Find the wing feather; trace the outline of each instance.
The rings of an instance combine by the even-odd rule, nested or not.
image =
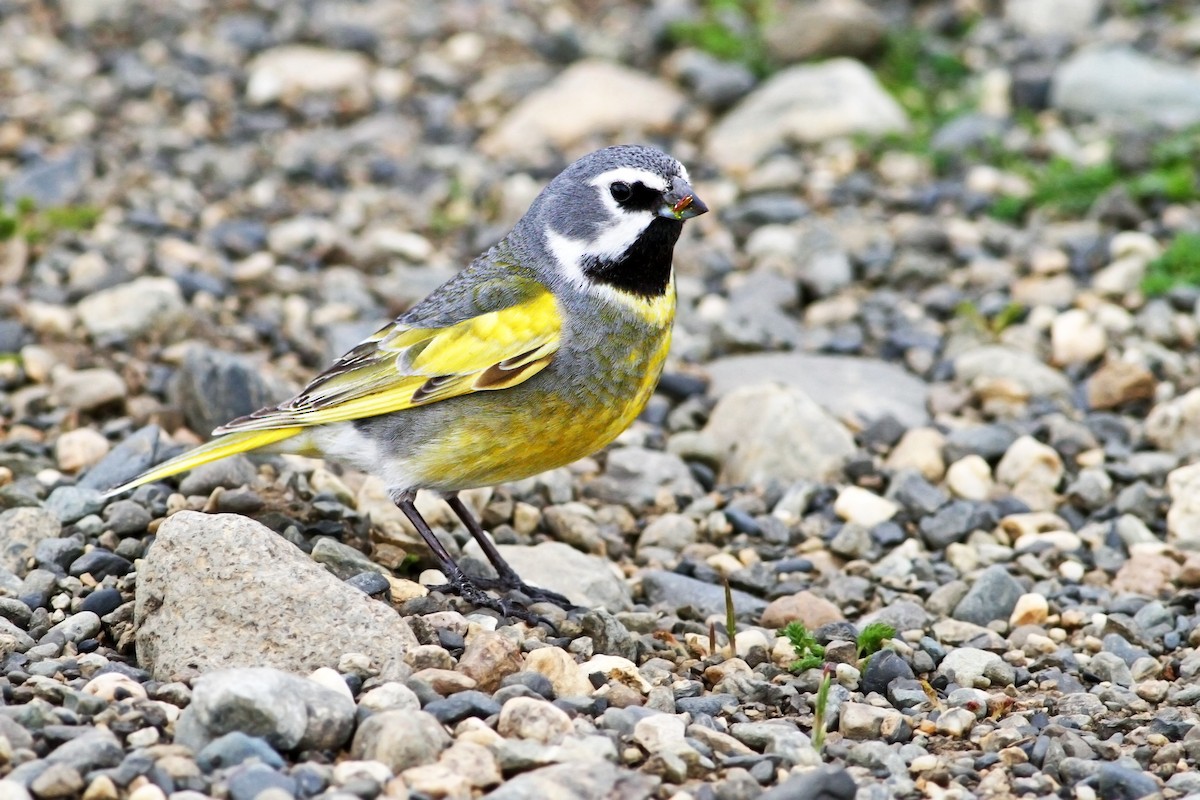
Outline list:
[[[562,324],[559,308],[552,294],[541,283],[536,285],[510,305],[474,315],[453,324],[437,327],[423,327],[397,320],[368,337],[310,383],[299,395],[274,408],[264,409],[221,426],[215,434],[326,424],[385,414],[478,391],[506,389],[529,379],[547,366],[560,345]]]

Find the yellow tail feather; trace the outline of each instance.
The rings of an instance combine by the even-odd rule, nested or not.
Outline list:
[[[145,484],[160,480],[228,456],[246,452],[273,444],[294,436],[303,429],[299,426],[275,429],[232,433],[224,435],[173,458],[127,482],[105,493],[105,497],[112,497]]]

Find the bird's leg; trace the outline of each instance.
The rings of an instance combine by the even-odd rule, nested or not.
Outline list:
[[[496,547],[455,491],[443,496],[453,511],[463,523],[497,573],[496,579],[478,577],[473,579],[476,584],[482,587],[502,591],[517,591],[529,598],[531,602],[548,602],[569,611],[577,607],[565,597],[555,592],[526,584],[503,558]]]
[[[429,587],[431,591],[456,594],[474,606],[495,610],[503,616],[521,619],[535,625],[549,621],[504,598],[498,598],[490,595],[468,577],[434,534],[415,506],[415,491],[406,491],[393,495],[393,501],[412,523],[437,560],[448,581],[445,585]]]

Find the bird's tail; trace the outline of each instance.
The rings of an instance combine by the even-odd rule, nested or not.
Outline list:
[[[225,457],[250,451],[275,444],[296,435],[302,431],[301,426],[283,428],[229,433],[190,450],[151,469],[125,483],[106,492],[105,497],[113,497],[142,485],[163,479]]]

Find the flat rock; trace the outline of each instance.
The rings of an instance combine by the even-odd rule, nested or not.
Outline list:
[[[928,385],[898,365],[872,358],[784,353],[731,356],[714,360],[705,367],[711,379],[710,393],[720,398],[741,387],[772,381],[799,388],[829,412],[840,418],[866,422],[891,414],[906,427],[918,427],[927,423],[929,418],[926,406]]]
[[[371,64],[361,53],[300,45],[283,45],[258,54],[247,66],[246,98],[251,105],[262,105],[279,102],[289,105],[298,105],[307,97],[318,95],[331,95],[337,97],[345,107],[355,110],[363,110],[370,101]]]
[[[61,535],[62,525],[59,516],[50,510],[30,507],[21,507],[8,510],[0,513],[0,566],[19,576],[25,574],[28,560],[33,557],[39,542]]]
[[[1004,20],[1026,36],[1039,37],[1049,36],[1060,37],[1069,37],[1086,30],[1094,23],[1103,5],[1102,0],[1057,0],[1053,3],[1048,3],[1043,0],[1006,0],[1004,4]]]
[[[1050,396],[1055,397],[1068,397],[1072,390],[1071,382],[1059,371],[1047,365],[1029,353],[1002,345],[986,345],[967,350],[959,354],[954,360],[955,371],[959,381],[968,384],[978,379],[1009,380],[1021,387],[1032,397]]]
[[[903,109],[879,84],[870,70],[861,63],[852,59],[838,58],[818,64],[794,66],[780,71],[767,80],[735,107],[711,129],[706,144],[707,157],[718,169],[734,172],[747,172],[772,150],[788,144],[821,142],[833,138],[857,134],[878,135],[907,129],[908,121]]]
[[[304,673],[322,666],[336,667],[342,653],[365,653],[384,676],[404,670],[403,654],[418,643],[409,627],[392,609],[338,580],[298,549],[257,522],[238,516],[180,512],[163,523],[139,570],[135,614],[138,662],[161,680],[235,666],[267,666]]]
[[[724,454],[721,481],[728,484],[743,485],[775,481],[786,483],[802,480],[831,480],[838,474],[845,460],[855,452],[855,444],[848,430],[803,391],[797,388],[775,384],[759,384],[735,389],[721,399],[711,413],[705,431],[717,442]]]
[[[1054,73],[1050,96],[1051,105],[1060,110],[1119,120],[1124,124],[1149,126],[1155,124],[1173,128],[1182,128],[1200,122],[1200,74],[1191,69],[1149,57],[1125,46],[1110,47],[1098,46],[1083,49],[1065,60]]]
[[[531,93],[513,108],[480,140],[479,147],[487,155],[499,158],[527,158],[548,148],[568,150],[594,139],[620,133],[627,136],[630,132],[653,133],[667,130],[682,112],[685,102],[683,95],[669,84],[615,63],[601,60],[583,60],[565,69],[549,84]]]
[[[659,783],[657,778],[620,767],[606,761],[596,761],[582,764],[574,763],[555,764],[520,774],[484,796],[484,800],[540,800],[545,797],[560,800],[607,800],[614,797],[623,800],[643,800],[652,796]]]
[[[184,309],[183,296],[178,284],[172,279],[164,277],[142,277],[125,284],[93,293],[79,302],[77,309],[78,317],[92,337],[112,336],[133,337],[155,330],[164,330],[175,322]]]
[[[859,57],[871,54],[881,46],[887,33],[887,24],[883,17],[869,5],[859,0],[819,0],[819,2],[799,4],[782,4],[764,33],[767,48],[772,57],[783,63],[792,63],[806,60],[842,56]]]
[[[691,606],[704,618],[715,615],[725,616],[726,611],[724,587],[679,574],[658,570],[649,570],[642,573],[642,586],[649,604],[668,603],[673,608]],[[733,602],[738,618],[757,621],[767,606],[766,602],[759,598],[739,590],[732,590]]]
[[[546,541],[533,546],[511,545],[499,545],[498,549],[502,556],[527,583],[562,594],[575,604],[587,608],[603,608],[612,612],[627,610],[632,607],[631,593],[626,583],[614,571],[614,563],[608,559],[584,553],[562,542]],[[482,561],[484,557],[477,544],[472,542],[464,548],[464,553]]]

